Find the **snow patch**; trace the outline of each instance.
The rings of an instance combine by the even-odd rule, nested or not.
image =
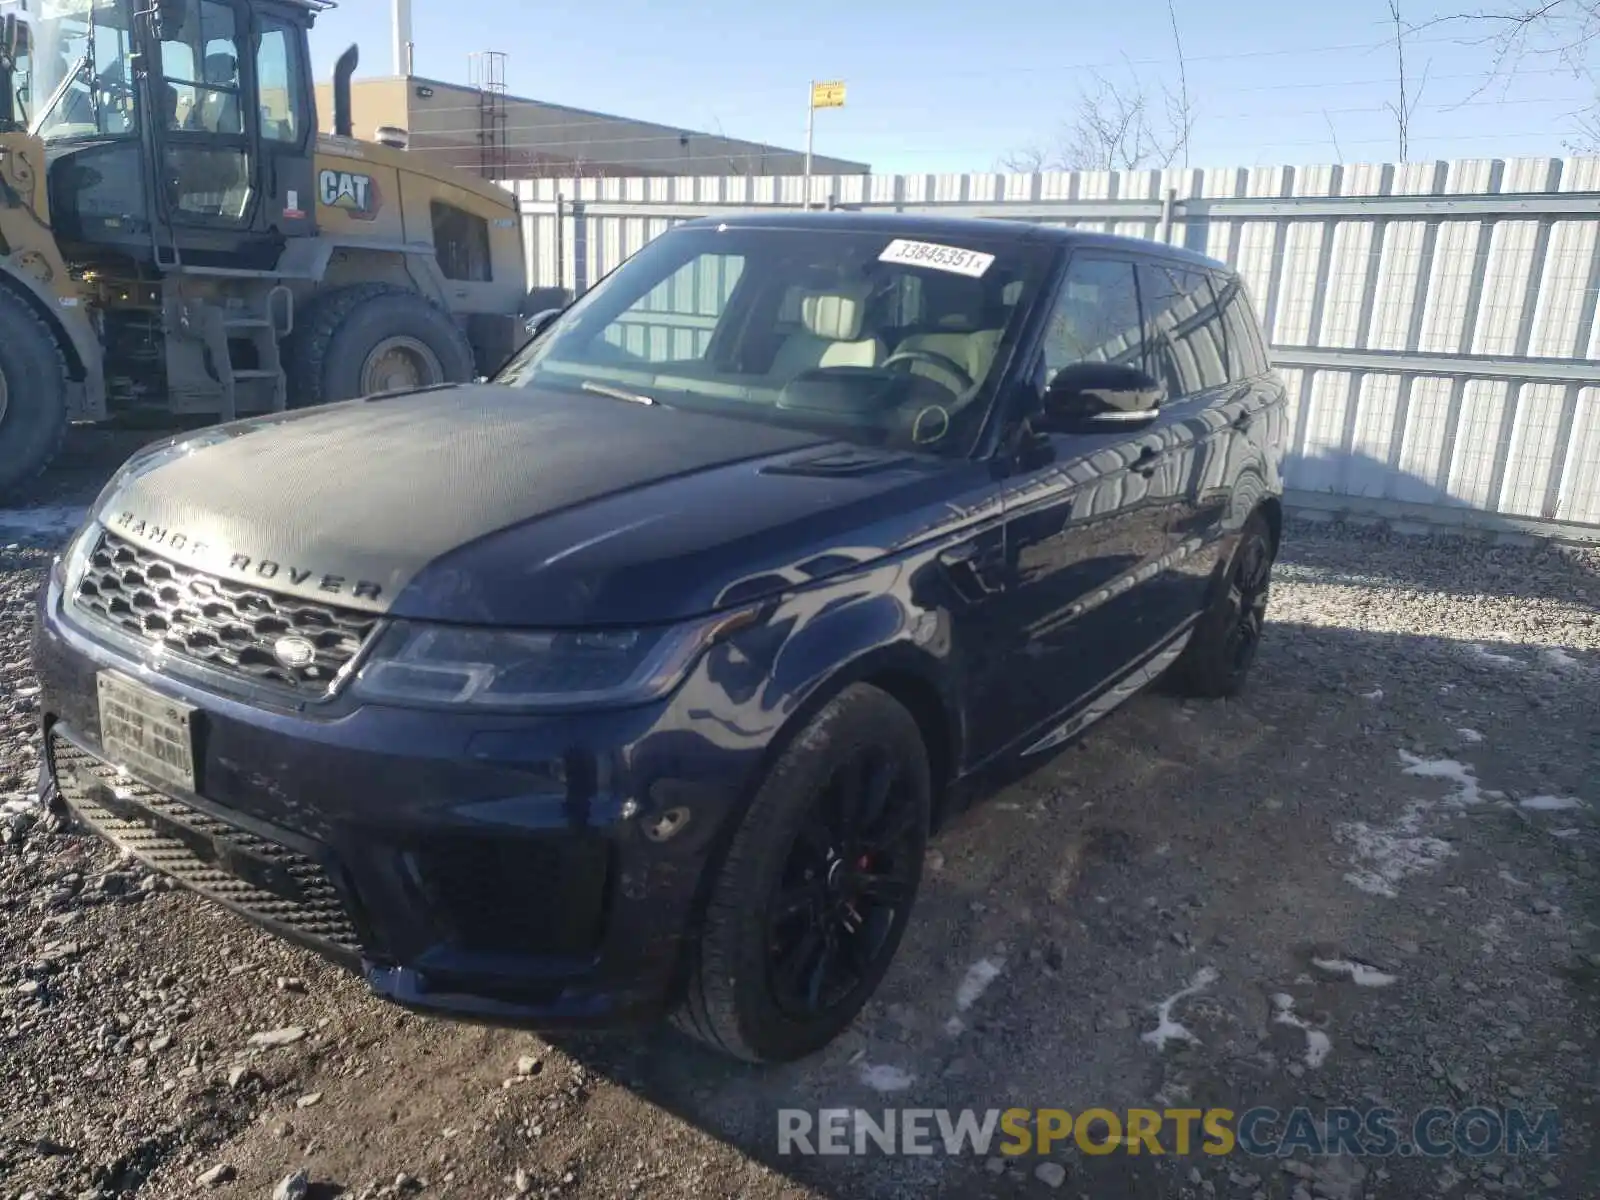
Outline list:
[[[0,509],[0,535],[7,537],[19,536],[26,538],[66,538],[82,525],[88,514],[87,507],[57,505],[22,509]]]
[[[1460,739],[1469,744],[1476,744],[1481,743],[1484,739],[1484,735],[1477,731],[1469,728],[1458,728],[1455,732]]]
[[[1398,897],[1398,884],[1408,876],[1434,869],[1454,853],[1453,848],[1441,839],[1420,833],[1421,816],[1433,805],[1423,802],[1410,803],[1395,824],[1385,827],[1375,827],[1365,822],[1342,823],[1334,829],[1334,841],[1350,846],[1357,867],[1342,877],[1358,889],[1369,894],[1389,898]]]
[[[1361,698],[1375,702],[1384,700],[1384,693],[1381,688],[1377,688],[1370,692],[1362,694]]]
[[[859,1079],[865,1085],[880,1093],[904,1091],[914,1083],[914,1077],[899,1067],[883,1064],[868,1064],[863,1062],[859,1069]]]
[[[1577,670],[1581,666],[1580,661],[1559,647],[1548,647],[1541,651],[1541,657],[1547,666],[1559,671]]]
[[[1532,811],[1568,811],[1584,808],[1583,802],[1575,797],[1548,795],[1539,795],[1520,800],[1520,808]]]
[[[1397,981],[1397,977],[1379,970],[1367,964],[1352,960],[1312,958],[1312,964],[1326,974],[1347,977],[1357,986],[1379,988],[1391,986]]]
[[[1162,1051],[1170,1040],[1199,1044],[1199,1040],[1185,1027],[1172,1019],[1172,1010],[1178,1002],[1203,991],[1217,980],[1218,974],[1214,968],[1208,966],[1197,971],[1187,986],[1157,1004],[1154,1008],[1158,1021],[1157,1028],[1141,1035],[1142,1041],[1155,1047],[1158,1052]]]
[[[1551,836],[1561,840],[1568,840],[1576,838],[1580,835],[1580,829],[1573,827],[1569,827],[1550,831]]]
[[[988,959],[980,959],[969,968],[957,991],[955,1003],[958,1011],[964,1012],[970,1009],[999,975],[1003,968],[1003,962],[998,963]]]
[[[1315,1028],[1295,1013],[1293,998],[1284,992],[1273,995],[1274,1022],[1299,1029],[1305,1034],[1306,1044],[1304,1059],[1306,1066],[1315,1069],[1321,1067],[1331,1051],[1331,1040],[1325,1032]]]
[[[957,1037],[965,1031],[966,1027],[965,1022],[958,1016],[951,1016],[946,1022],[944,1028],[947,1035],[952,1038]]]
[[[1465,807],[1481,804],[1483,797],[1472,766],[1450,759],[1426,760],[1400,749],[1399,756],[1405,766],[1403,774],[1426,778],[1444,779],[1455,783],[1457,790],[1443,802],[1448,806]]]

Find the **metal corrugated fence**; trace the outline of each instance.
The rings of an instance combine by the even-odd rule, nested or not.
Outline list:
[[[877,211],[1008,218],[1171,241],[1236,266],[1250,288],[1295,404],[1288,482],[1301,505],[1600,539],[1600,530],[1600,158],[1573,158],[1115,172],[814,177],[811,203]],[[671,225],[697,216],[803,203],[801,177],[736,177],[543,180],[515,184],[523,210],[530,283],[584,289]]]

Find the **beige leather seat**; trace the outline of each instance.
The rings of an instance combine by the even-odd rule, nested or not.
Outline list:
[[[1002,341],[1006,312],[992,310],[981,281],[956,278],[924,282],[924,292],[938,290],[936,311],[945,311],[934,330],[905,337],[895,348],[895,353],[919,350],[939,355],[962,367],[974,383],[980,383],[988,372]],[[930,366],[924,370],[912,362],[907,369],[942,381],[947,375]]]
[[[974,383],[981,382],[993,361],[1003,335],[1002,329],[975,329],[968,332],[938,332],[912,335],[903,340],[897,348],[896,353],[911,350],[924,350],[951,360],[963,368]],[[918,369],[913,363],[909,369],[914,372]]]
[[[802,328],[788,337],[775,356],[771,371],[774,377],[785,382],[804,371],[824,367],[875,367],[886,357],[886,347],[880,338],[862,336],[869,287],[864,287],[801,291],[799,298],[799,317]]]

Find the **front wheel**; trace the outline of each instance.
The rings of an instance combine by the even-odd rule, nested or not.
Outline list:
[[[915,720],[901,704],[877,688],[857,683],[831,700],[793,740],[774,765],[733,839],[712,895],[690,969],[687,994],[673,1020],[681,1030],[720,1051],[751,1062],[791,1062],[822,1048],[847,1027],[877,988],[897,950],[919,885],[931,809],[931,778],[928,756]]]
[[[422,296],[389,284],[368,284],[339,289],[314,301],[304,328],[296,331],[289,350],[291,403],[297,407],[451,383],[468,382],[476,376],[471,345],[449,315]]]
[[[1261,642],[1270,592],[1270,577],[1276,551],[1275,540],[1265,516],[1257,510],[1247,520],[1212,601],[1196,625],[1189,644],[1173,669],[1173,681],[1180,692],[1195,697],[1220,698],[1237,695],[1242,689]]]
[[[67,425],[67,372],[60,348],[51,330],[28,304],[4,287],[0,287],[0,498],[15,492],[45,469],[61,445]]]

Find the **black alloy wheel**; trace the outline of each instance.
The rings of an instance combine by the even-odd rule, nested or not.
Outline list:
[[[875,991],[893,960],[917,894],[932,810],[933,781],[922,730],[905,706],[878,687],[859,683],[846,686],[786,739],[740,822],[716,871],[704,918],[690,948],[686,987],[673,1019],[680,1030],[725,1054],[756,1063],[795,1061],[823,1048],[848,1026]]]
[[[769,986],[779,1010],[793,1017],[810,1020],[847,1001],[864,980],[871,978],[888,948],[897,917],[908,907],[918,879],[914,856],[920,856],[920,815],[900,770],[883,747],[865,746],[838,766],[808,820],[800,827],[767,908]]]
[[[1169,674],[1173,688],[1184,695],[1214,698],[1234,696],[1242,690],[1263,638],[1270,593],[1270,577],[1278,545],[1266,517],[1259,510],[1251,515],[1241,530],[1226,569],[1216,583],[1210,603],[1194,627],[1191,640]]]

